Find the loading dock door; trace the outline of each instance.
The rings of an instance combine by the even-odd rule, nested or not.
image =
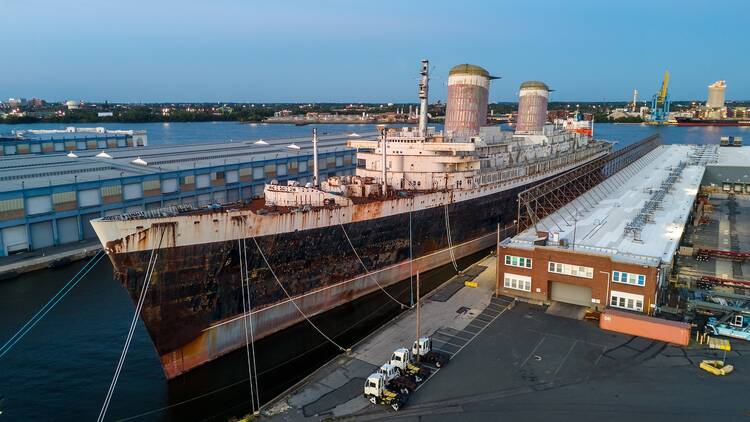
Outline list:
[[[550,284],[550,300],[574,304],[587,307],[591,306],[592,292],[590,287],[582,286],[559,282],[551,281]]]
[[[9,254],[16,252],[28,250],[28,241],[27,237],[26,226],[21,225],[2,229],[2,236],[5,247],[5,252]]]

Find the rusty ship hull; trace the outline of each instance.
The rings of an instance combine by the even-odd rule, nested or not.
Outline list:
[[[251,239],[236,240],[172,247],[161,247],[141,316],[159,354],[167,378],[173,378],[229,352],[245,346],[245,330],[240,279],[240,247],[246,252],[250,283],[253,326],[256,341],[305,320],[280,287]],[[451,263],[444,217],[445,208],[441,206],[399,215],[340,225],[255,238],[281,283],[307,316],[317,315],[378,290],[409,278],[412,272],[429,270]],[[511,225],[515,214],[515,197],[522,187],[497,194],[448,206],[454,257],[458,259],[492,246],[496,235],[497,224]],[[151,250],[110,254],[118,278],[126,288],[134,302],[138,301]],[[370,273],[366,275],[357,253]],[[355,249],[348,244],[347,234]],[[409,262],[410,252],[415,262]]]
[[[565,165],[512,181],[461,191],[442,191],[356,204],[346,207],[323,207],[301,212],[260,213],[257,209],[230,208],[210,209],[162,218],[111,220],[101,219],[91,221],[115,269],[115,276],[128,291],[134,303],[138,302],[149,262],[155,250],[155,264],[141,316],[159,355],[166,378],[171,379],[246,345],[245,322],[252,322],[256,341],[303,321],[305,316],[321,315],[337,307],[408,279],[417,271],[425,272],[494,246],[497,227],[511,227],[516,214],[516,199],[519,192],[539,182],[607,154],[602,151],[569,162]],[[246,252],[252,311],[243,312],[239,250]],[[262,250],[278,279],[274,278],[258,249]],[[451,249],[448,240],[448,221],[450,225]]]

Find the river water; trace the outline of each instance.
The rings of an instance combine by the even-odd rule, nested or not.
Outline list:
[[[93,271],[0,361],[0,397],[5,396],[4,404],[0,399],[1,420],[91,420],[96,418],[104,398],[122,348],[134,307],[124,289],[112,279],[112,270],[108,260],[104,258]],[[246,395],[247,385],[241,382],[246,371],[243,354],[231,355],[221,362],[203,369],[192,377],[183,377],[170,384],[165,380],[155,351],[143,326],[139,323],[108,412],[108,421],[146,414],[134,420],[188,420],[212,418],[224,421],[228,415],[241,414],[248,405],[233,406]],[[312,129],[306,126],[222,123],[194,123],[108,124],[103,126],[115,129],[146,129],[151,145],[306,136]],[[84,263],[76,263],[61,268],[44,270],[0,282],[0,345],[18,329],[77,272]],[[718,143],[721,136],[738,135],[750,141],[750,128],[668,127],[636,125],[596,124],[596,137],[618,142],[620,148],[653,133],[661,133],[663,143]],[[271,380],[265,396],[281,390],[332,356],[334,351],[323,347],[305,358],[305,364],[295,364],[292,370],[279,375],[278,382]],[[373,125],[318,125],[319,130],[330,133],[374,131]],[[38,128],[61,128],[66,125],[0,125],[0,134],[15,129]],[[300,325],[288,341],[295,341],[295,336],[315,336],[311,329]],[[190,400],[235,382],[237,385],[195,400]],[[448,273],[437,273],[435,277],[447,277]]]

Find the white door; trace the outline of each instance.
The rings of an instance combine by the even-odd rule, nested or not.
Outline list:
[[[5,248],[6,254],[27,250],[28,248],[28,241],[26,229],[25,225],[16,226],[2,229],[2,238]]]
[[[550,283],[550,300],[578,305],[587,307],[591,306],[592,291],[590,287],[582,286],[559,282],[553,282]]]

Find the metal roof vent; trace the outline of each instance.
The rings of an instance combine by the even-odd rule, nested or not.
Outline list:
[[[103,158],[112,159],[113,157],[109,154],[103,151],[96,155],[97,158]]]
[[[258,145],[268,145],[268,143],[264,141],[261,139],[257,141],[253,144]]]
[[[149,164],[139,156],[134,160],[133,160],[130,162],[137,165],[146,166]]]
[[[67,155],[67,157],[72,158],[78,158],[78,155],[77,155],[71,151]]]

